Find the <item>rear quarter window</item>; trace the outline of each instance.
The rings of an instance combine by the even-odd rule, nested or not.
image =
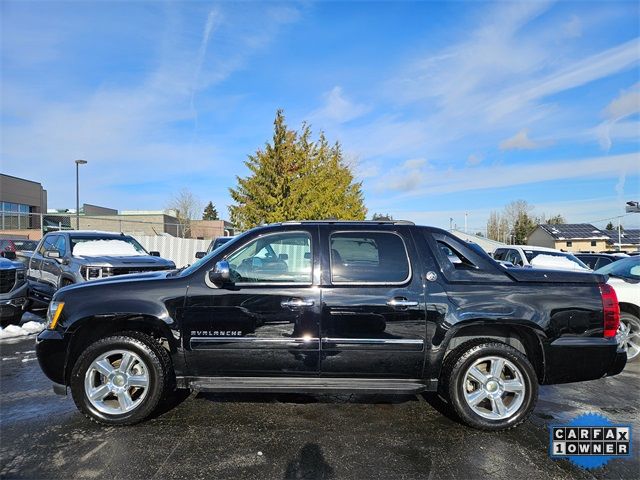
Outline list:
[[[449,281],[469,281],[486,283],[507,280],[507,275],[496,262],[489,255],[478,248],[478,251],[456,237],[447,233],[438,231],[432,233],[427,229],[423,229],[424,239],[439,268],[442,275]]]

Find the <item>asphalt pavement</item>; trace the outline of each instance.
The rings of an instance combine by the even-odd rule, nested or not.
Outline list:
[[[539,402],[531,418],[521,426],[508,432],[486,433],[470,429],[445,416],[435,396],[310,395],[194,394],[185,397],[174,407],[141,424],[131,427],[104,427],[89,422],[76,409],[72,399],[54,394],[48,381],[41,372],[34,353],[34,336],[0,343],[0,478],[156,479],[243,478],[270,479],[457,478],[533,479],[538,478],[639,478],[640,466],[640,440],[635,442],[630,459],[614,459],[604,467],[587,472],[565,460],[555,461],[548,457],[549,439],[548,425],[567,422],[580,413],[593,412],[607,416],[613,423],[630,423],[640,439],[640,361],[629,365],[621,375],[583,383],[541,387]]]

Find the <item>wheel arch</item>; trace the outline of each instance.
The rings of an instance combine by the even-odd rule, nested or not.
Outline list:
[[[541,331],[530,326],[521,324],[488,322],[483,320],[472,320],[455,326],[448,333],[444,350],[440,364],[440,371],[447,355],[457,347],[468,341],[480,338],[490,338],[507,344],[525,354],[534,367],[539,383],[543,382],[545,374],[545,365],[544,350],[542,344],[542,339],[544,335]]]
[[[640,306],[627,302],[619,302],[620,307],[620,311],[623,312],[631,314],[640,319]]]
[[[109,318],[92,316],[84,318],[74,323],[73,335],[68,345],[65,366],[65,383],[69,384],[71,373],[78,358],[88,345],[104,337],[127,331],[135,331],[144,333],[157,340],[159,344],[165,348],[171,356],[176,353],[179,347],[179,343],[165,322],[158,318],[147,314],[120,314]]]

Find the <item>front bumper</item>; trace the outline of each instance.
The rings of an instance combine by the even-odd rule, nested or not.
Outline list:
[[[27,302],[27,296],[28,286],[26,282],[23,285],[12,291],[0,296],[0,319],[2,323],[19,321],[23,313],[23,309]]]
[[[66,385],[66,380],[65,376],[67,349],[69,340],[59,331],[45,329],[37,336],[36,343],[36,355],[41,368],[45,375],[56,384]]]

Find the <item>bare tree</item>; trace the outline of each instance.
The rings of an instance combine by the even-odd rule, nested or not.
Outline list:
[[[200,200],[188,189],[183,187],[175,196],[171,198],[167,206],[168,208],[174,211],[180,227],[179,236],[186,237],[191,237],[191,220],[197,217],[200,212]]]

